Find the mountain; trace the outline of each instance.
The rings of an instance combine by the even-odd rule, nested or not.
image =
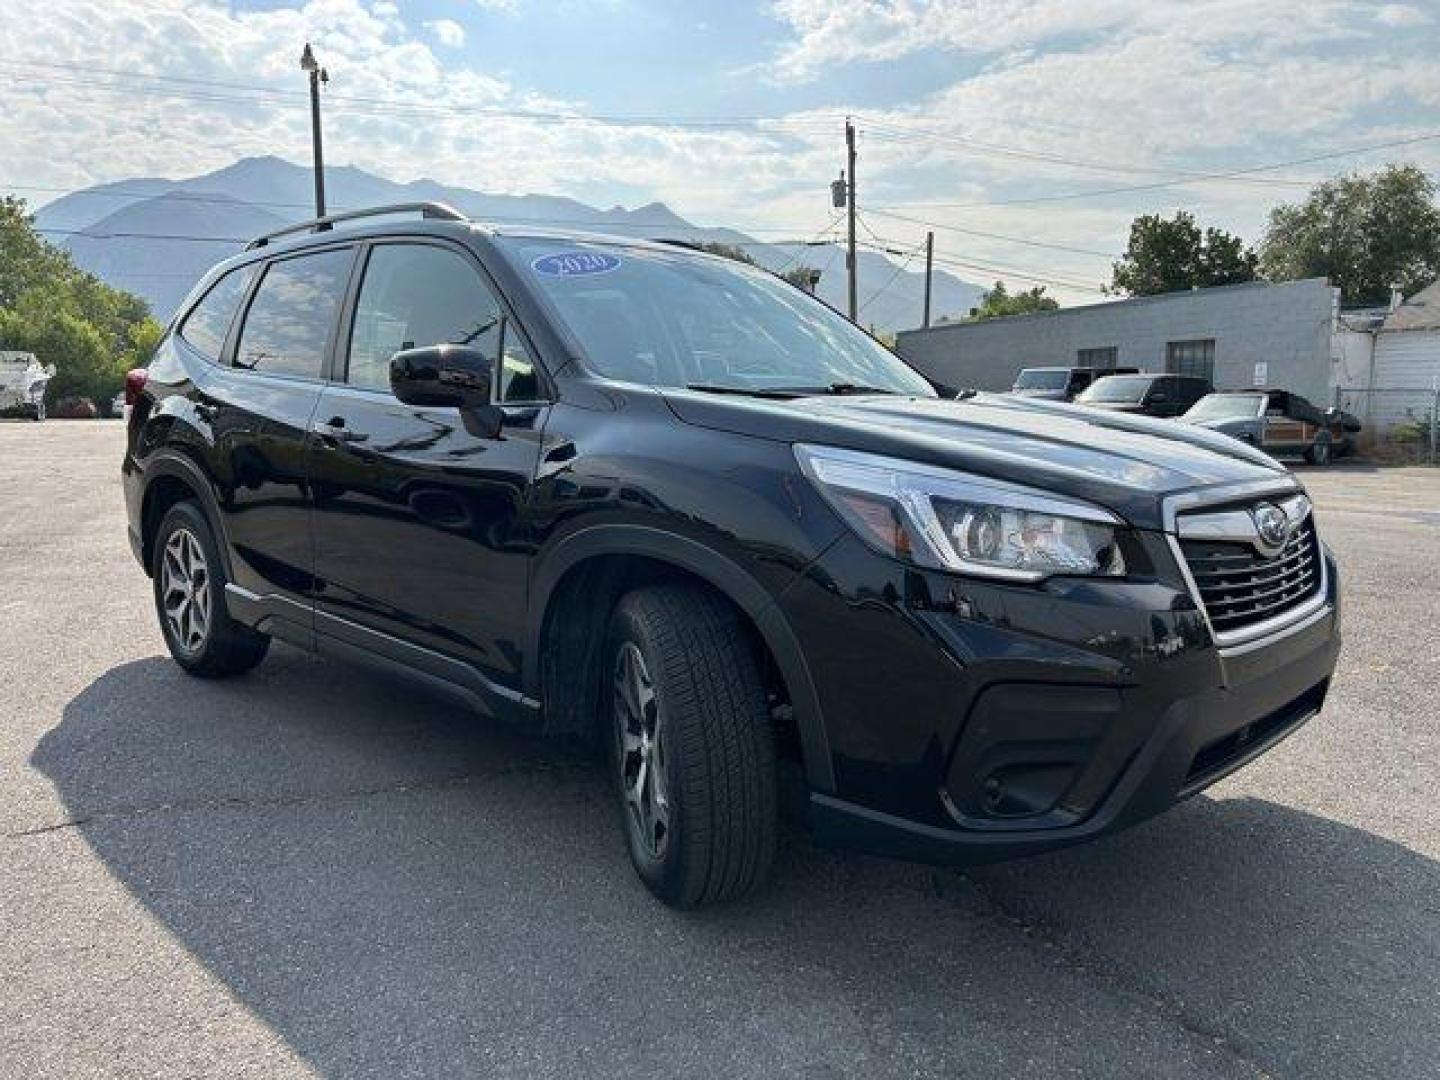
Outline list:
[[[310,168],[270,156],[242,159],[217,171],[187,179],[136,178],[78,190],[39,209],[35,223],[53,240],[68,248],[78,265],[113,285],[145,297],[159,319],[167,319],[208,266],[240,250],[249,238],[312,216],[313,178]],[[382,204],[430,200],[449,203],[470,216],[502,225],[550,225],[630,236],[738,245],[761,265],[778,270],[803,264],[823,270],[817,293],[826,301],[843,310],[846,291],[843,250],[837,245],[810,246],[761,243],[737,230],[694,225],[662,203],[600,209],[563,196],[492,194],[424,179],[400,184],[349,165],[326,169],[327,206],[332,212]],[[859,252],[860,322],[887,332],[917,326],[922,318],[924,271],[903,270],[882,253]],[[933,316],[961,314],[979,302],[980,288],[938,269],[933,276]]]

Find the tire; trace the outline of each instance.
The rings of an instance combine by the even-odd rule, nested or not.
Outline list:
[[[1332,460],[1332,447],[1329,440],[1318,440],[1305,452],[1304,457],[1307,462],[1318,467],[1328,466]]]
[[[225,571],[214,535],[203,512],[192,502],[179,502],[166,513],[157,531],[152,552],[152,583],[157,617],[172,658],[189,674],[204,678],[221,678],[242,674],[258,665],[268,652],[270,638],[235,621],[229,614],[224,599]]]
[[[739,898],[756,890],[768,877],[776,848],[777,786],[774,735],[758,666],[739,614],[723,599],[701,588],[676,585],[642,588],[623,597],[611,618],[605,655],[605,721],[610,731],[610,765],[632,864],[654,896],[673,907],[685,908]],[[650,814],[646,820],[644,788],[648,781]]]

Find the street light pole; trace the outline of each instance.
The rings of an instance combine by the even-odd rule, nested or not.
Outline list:
[[[300,62],[301,69],[308,72],[311,104],[312,144],[316,214],[317,218],[325,216],[324,172],[319,92],[321,83],[328,83],[328,73],[317,62],[310,44],[306,42]]]

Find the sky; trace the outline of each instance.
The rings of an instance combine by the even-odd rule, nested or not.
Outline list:
[[[1040,284],[1065,303],[1095,300],[1136,214],[1188,209],[1201,220],[1258,241],[1271,205],[1299,199],[1315,180],[1400,160],[1440,169],[1440,0],[1375,3],[1356,0],[748,0],[416,0],[0,0],[0,187],[39,205],[74,187],[141,176],[188,177],[260,153],[309,162],[309,112],[298,52],[308,39],[331,77],[324,96],[327,165],[352,164],[400,181],[424,176],[487,191],[568,195],[601,206],[662,201],[695,223],[733,226],[772,240],[837,236],[829,186],[844,162],[844,117],[855,117],[862,240],[912,254],[934,228],[937,260],[969,281]]]

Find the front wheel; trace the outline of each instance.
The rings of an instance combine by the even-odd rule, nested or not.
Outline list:
[[[612,617],[607,644],[612,766],[632,863],[647,887],[664,903],[682,908],[736,898],[755,890],[767,878],[775,848],[777,805],[774,741],[762,682],[747,630],[736,611],[715,594],[690,586],[655,586],[625,595]]]
[[[1322,439],[1316,441],[1305,454],[1305,458],[1310,464],[1323,467],[1329,465],[1332,459],[1332,447],[1329,440]]]

